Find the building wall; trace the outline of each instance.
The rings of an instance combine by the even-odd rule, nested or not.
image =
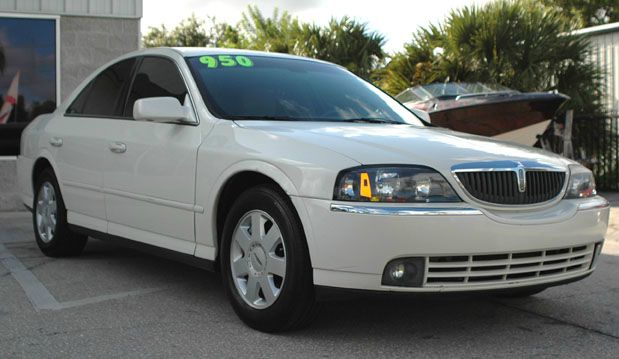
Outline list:
[[[140,41],[140,19],[101,17],[61,16],[60,21],[61,97],[62,101],[89,75],[96,69],[107,62],[121,55],[138,49]]]
[[[592,51],[591,56],[593,62],[597,64],[605,73],[603,82],[604,86],[605,99],[604,99],[607,109],[615,113],[619,113],[619,28],[615,31],[598,34],[591,34],[590,41]]]
[[[98,16],[128,17],[133,18],[140,18],[142,15],[142,0],[0,0],[0,11],[10,11],[24,13],[61,15]]]
[[[0,157],[0,211],[9,211],[24,210],[24,207],[19,197],[16,176],[16,161],[9,159]]]

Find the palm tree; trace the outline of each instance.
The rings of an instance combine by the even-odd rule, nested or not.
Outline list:
[[[369,31],[366,24],[346,17],[339,19],[331,19],[327,26],[319,26],[315,24],[302,23],[287,12],[276,9],[270,17],[263,15],[257,6],[249,5],[242,15],[242,20],[235,26],[217,22],[214,18],[210,18],[210,26],[192,16],[182,22],[171,31],[162,26],[150,29],[143,37],[144,47],[169,46],[213,46],[243,48],[300,55],[326,60],[345,66],[351,71],[367,79],[381,65],[386,54],[383,50],[384,36],[378,33]]]
[[[248,5],[247,11],[242,14],[242,19],[238,26],[241,37],[241,47],[246,48],[265,51],[285,53],[298,53],[298,43],[301,32],[301,26],[298,19],[292,17],[286,10],[281,13],[275,8],[271,17],[265,17],[257,6]]]
[[[287,53],[317,58],[336,63],[365,78],[369,78],[371,73],[380,63],[385,56],[383,49],[384,42],[384,36],[375,32],[371,32],[367,29],[367,25],[346,17],[339,19],[331,19],[326,27],[321,27],[314,24],[302,23],[285,11],[281,13],[276,9],[271,17],[265,17],[256,6],[249,6],[239,25],[239,33],[244,37],[241,41],[241,47],[267,51]]]
[[[305,44],[305,55],[314,57],[339,64],[347,68],[352,72],[364,78],[369,78],[373,70],[377,68],[386,55],[383,49],[385,40],[383,35],[375,32],[370,32],[365,23],[361,23],[347,17],[343,17],[339,20],[332,18],[326,27],[321,29],[310,26],[304,28]]]

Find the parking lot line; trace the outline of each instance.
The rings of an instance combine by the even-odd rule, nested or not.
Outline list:
[[[117,299],[157,292],[172,288],[168,286],[139,289],[135,290],[80,299],[71,301],[59,302],[29,269],[1,243],[0,244],[0,263],[7,268],[13,277],[19,284],[37,312],[41,310],[60,310]]]
[[[44,309],[58,309],[61,305],[48,290],[36,277],[31,271],[26,268],[20,260],[7,250],[4,244],[0,243],[0,262],[7,269],[22,288],[36,311]]]
[[[155,288],[148,288],[118,293],[103,295],[71,301],[61,302],[57,308],[52,308],[55,310],[66,309],[80,306],[90,304],[98,303],[110,300],[126,298],[126,297],[137,296],[165,290],[172,287],[157,287]]]

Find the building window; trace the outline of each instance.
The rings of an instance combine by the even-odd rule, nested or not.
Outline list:
[[[57,34],[57,18],[9,15],[3,14],[0,19],[0,155],[16,155],[19,149],[19,141],[22,130],[31,120],[41,114],[55,111],[58,99],[58,86],[59,82],[57,70],[58,53]]]

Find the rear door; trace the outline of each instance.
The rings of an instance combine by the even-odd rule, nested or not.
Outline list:
[[[75,99],[64,114],[51,121],[48,130],[51,135],[49,142],[58,170],[57,176],[62,185],[64,201],[68,211],[69,222],[102,232],[107,232],[106,214],[103,190],[103,166],[108,145],[108,139],[113,128],[112,124],[122,117],[126,96],[136,59],[132,58],[114,64],[103,71],[90,82]]]
[[[197,152],[201,139],[199,127],[191,125],[137,121],[131,120],[117,121],[109,141],[110,148],[106,155],[104,180],[107,215],[109,222],[108,233],[193,255],[195,247],[194,220],[195,200],[195,179]],[[124,112],[126,118],[132,117],[134,102],[139,99],[154,97],[174,97],[184,104],[190,101],[184,80],[176,64],[170,58],[149,56],[143,58],[137,67]]]

